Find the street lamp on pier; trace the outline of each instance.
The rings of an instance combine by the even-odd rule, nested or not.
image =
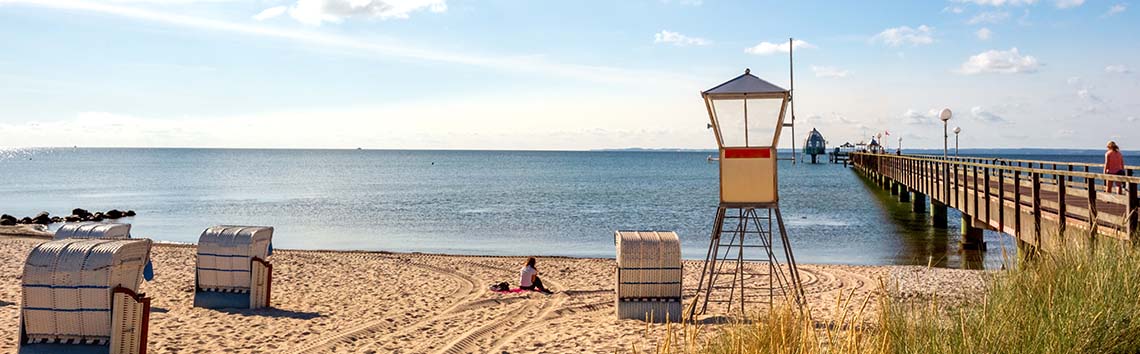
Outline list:
[[[952,116],[952,112],[949,108],[945,108],[939,112],[939,118],[944,124],[944,159],[948,157],[948,138],[947,125]]]
[[[957,126],[954,130],[955,136],[955,156],[957,157],[959,156],[958,139],[959,133],[961,132],[961,128]]]

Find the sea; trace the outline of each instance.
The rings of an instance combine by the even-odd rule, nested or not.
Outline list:
[[[615,257],[614,230],[672,230],[681,237],[683,258],[705,259],[718,201],[718,166],[707,151],[460,151],[102,148],[0,149],[0,212],[23,218],[45,210],[54,215],[68,215],[73,208],[136,210],[137,216],[118,220],[132,224],[132,235],[162,241],[194,243],[205,228],[214,225],[266,225],[275,227],[274,248],[360,250],[485,255]],[[912,213],[909,207],[844,165],[780,162],[778,168],[780,204],[790,243],[799,263],[873,265],[926,265],[957,268],[997,268],[1008,266],[1017,252],[1011,237],[995,232],[986,231],[987,252],[959,251],[959,215],[951,209],[948,229],[930,228],[930,215]],[[1027,154],[1012,156],[1000,151],[978,151],[979,156],[1061,161],[1099,162],[1103,158],[1095,153]]]

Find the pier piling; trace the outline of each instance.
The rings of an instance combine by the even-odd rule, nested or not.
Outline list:
[[[898,190],[899,188],[899,202],[910,202],[911,198],[911,193],[907,187],[900,184]]]
[[[927,204],[926,195],[917,191],[914,191],[912,201],[912,210],[916,213],[925,213]]]
[[[963,250],[980,250],[984,251],[986,247],[983,236],[983,229],[974,226],[973,218],[964,213],[961,216],[961,238],[960,245]]]
[[[948,223],[947,216],[948,210],[947,205],[935,200],[931,200],[931,204],[932,222],[934,227],[939,228],[948,228]]]

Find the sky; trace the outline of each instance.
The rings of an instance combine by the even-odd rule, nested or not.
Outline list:
[[[955,112],[947,127],[960,127],[962,148],[1045,147],[1098,149],[1115,139],[1124,150],[1140,146],[1140,11],[1127,1],[1068,0],[812,1],[631,0],[605,1],[416,0],[113,0],[0,0],[0,146],[454,149],[573,150],[616,148],[716,148],[700,92],[741,74],[745,70],[782,87],[789,88],[788,39],[794,37],[796,137],[785,128],[780,147],[800,144],[815,127],[834,145],[882,134],[889,146],[933,148],[942,146],[942,128],[936,112],[946,107]]]

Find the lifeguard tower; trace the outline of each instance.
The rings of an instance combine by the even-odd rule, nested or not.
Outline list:
[[[746,304],[759,302],[772,304],[777,296],[784,298],[791,297],[797,305],[802,302],[803,294],[795,261],[780,211],[777,178],[777,146],[784,123],[785,111],[791,99],[791,92],[759,78],[746,69],[744,74],[702,93],[719,149],[720,201],[701,278],[698,284],[696,303],[690,307],[689,317],[707,312],[710,303],[724,303],[727,310],[739,309],[743,314]],[[773,244],[776,229],[780,246]],[[784,258],[786,267],[780,264],[779,258]]]

